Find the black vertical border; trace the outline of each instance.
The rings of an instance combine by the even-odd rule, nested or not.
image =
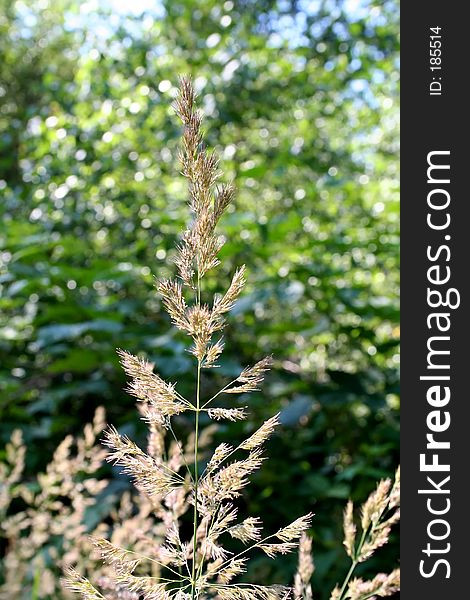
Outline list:
[[[470,314],[469,307],[470,251],[470,186],[467,182],[470,175],[469,122],[470,118],[468,52],[470,36],[470,22],[464,14],[469,11],[466,3],[430,0],[425,2],[401,2],[401,118],[401,240],[402,404],[402,512],[401,545],[402,596],[406,600],[441,600],[470,598],[469,542],[470,538],[470,441],[469,398],[470,354],[468,347]],[[426,400],[426,391],[429,384],[418,379],[426,370],[427,340],[430,334],[425,320],[431,310],[427,305],[427,270],[430,265],[426,256],[427,246],[444,243],[444,232],[434,232],[427,227],[427,195],[430,189],[426,176],[428,151],[450,149],[450,165],[451,223],[449,227],[451,258],[447,264],[452,268],[450,286],[460,290],[461,304],[457,310],[449,310],[452,323],[450,330],[450,376],[451,400],[446,408],[451,414],[451,428],[440,437],[451,442],[450,450],[439,454],[450,461],[450,492],[451,508],[445,516],[451,527],[450,537],[440,542],[429,540],[426,527],[432,518],[426,508],[426,496],[418,494],[418,489],[426,487],[426,475],[419,470],[419,455],[426,450],[426,416],[431,409]],[[429,69],[430,27],[441,26],[442,40],[442,96],[429,96],[429,87],[433,74]],[[439,558],[447,559],[450,565],[450,578],[446,578],[447,568],[440,564],[433,577],[423,578],[419,571],[420,561],[426,559],[427,570]],[[450,552],[428,556],[423,553],[428,541],[437,549],[450,542]],[[435,473],[436,481],[442,480],[444,473]]]

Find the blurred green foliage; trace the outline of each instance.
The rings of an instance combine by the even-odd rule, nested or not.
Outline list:
[[[396,0],[358,2],[262,0],[176,0],[153,3],[142,13],[114,2],[0,0],[0,288],[1,436],[4,443],[13,427],[22,426],[30,450],[30,471],[44,467],[58,441],[68,432],[78,432],[99,404],[105,405],[110,420],[134,435],[142,435],[132,399],[123,393],[124,379],[116,361],[115,346],[147,353],[161,374],[191,392],[195,372],[183,338],[174,332],[153,289],[153,276],[169,275],[174,245],[187,217],[185,184],[178,172],[177,149],[180,127],[170,107],[180,73],[192,73],[206,115],[207,143],[219,151],[227,180],[233,177],[239,190],[236,208],[223,220],[223,265],[208,282],[214,290],[224,289],[236,265],[247,263],[249,284],[230,321],[222,367],[203,382],[207,390],[269,352],[275,355],[275,367],[264,388],[251,403],[251,428],[279,409],[284,427],[270,445],[270,458],[243,500],[252,514],[261,514],[269,528],[312,509],[316,514],[313,532],[317,569],[314,582],[318,599],[343,576],[346,563],[340,544],[341,512],[347,497],[363,500],[378,478],[391,474],[398,462],[398,24]],[[258,581],[290,580],[295,557],[274,563],[264,558],[255,564]],[[371,567],[391,570],[397,553],[396,543],[381,552]],[[222,438],[243,436],[242,425],[234,424],[219,432]]]

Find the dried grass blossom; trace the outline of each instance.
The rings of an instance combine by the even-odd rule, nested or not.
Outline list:
[[[239,376],[210,398],[202,399],[201,370],[214,368],[225,347],[220,334],[226,323],[226,316],[232,309],[246,282],[246,270],[244,265],[236,270],[225,292],[214,295],[212,302],[203,303],[203,277],[221,263],[218,254],[225,240],[216,231],[216,225],[235,196],[233,183],[217,184],[221,176],[218,156],[204,147],[202,131],[202,114],[196,107],[196,97],[190,77],[182,77],[174,107],[184,126],[180,153],[181,173],[187,179],[191,220],[181,237],[175,258],[178,279],[157,279],[156,288],[173,324],[193,341],[189,352],[196,358],[195,399],[184,398],[173,383],[167,382],[154,372],[153,364],[124,350],[117,351],[129,380],[127,391],[140,401],[142,416],[155,435],[160,430],[173,432],[171,422],[173,417],[184,412],[194,412],[194,431],[191,456],[176,439],[180,459],[172,462],[160,456],[146,452],[111,426],[104,434],[104,444],[110,449],[106,460],[121,467],[124,473],[130,476],[140,493],[153,502],[165,505],[171,496],[192,509],[193,533],[191,538],[183,540],[180,531],[181,511],[164,511],[166,534],[163,540],[156,540],[154,556],[147,556],[130,548],[117,545],[100,537],[92,541],[105,562],[114,568],[114,575],[107,575],[121,591],[146,600],[202,600],[213,598],[224,600],[280,600],[289,597],[290,589],[283,586],[234,583],[234,579],[245,572],[249,555],[256,549],[273,558],[296,549],[303,533],[310,527],[312,514],[307,514],[272,534],[263,535],[259,517],[248,517],[237,524],[237,510],[234,502],[249,482],[249,476],[262,466],[264,459],[263,446],[279,424],[279,414],[271,417],[235,448],[228,444],[220,444],[209,459],[204,470],[200,469],[200,448],[203,437],[199,420],[203,411],[210,419],[234,421],[247,418],[246,408],[217,406],[216,401],[221,394],[245,394],[258,390],[273,360],[269,356],[242,370]],[[66,573],[65,586],[88,600],[105,597],[93,583],[71,567]],[[235,555],[224,547],[223,537],[238,540],[246,546]]]

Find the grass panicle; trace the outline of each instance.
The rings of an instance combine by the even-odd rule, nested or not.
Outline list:
[[[255,516],[234,524],[237,514],[234,502],[248,484],[250,475],[262,466],[263,446],[279,424],[279,414],[267,420],[255,432],[235,448],[227,444],[218,445],[203,470],[200,459],[201,428],[200,417],[202,411],[215,421],[247,419],[246,408],[218,406],[218,399],[223,394],[244,394],[258,390],[273,361],[269,356],[248,367],[212,397],[206,398],[201,383],[201,370],[215,368],[224,348],[221,333],[226,324],[226,318],[242,291],[246,281],[245,265],[236,269],[226,290],[209,299],[204,288],[204,276],[220,264],[218,254],[225,240],[216,232],[216,226],[235,195],[233,183],[217,184],[221,176],[218,157],[203,145],[202,115],[196,106],[196,97],[191,80],[183,76],[174,107],[183,124],[183,138],[180,153],[181,173],[187,180],[191,220],[181,237],[175,261],[178,279],[157,279],[156,287],[173,325],[186,334],[191,340],[190,352],[195,357],[195,389],[193,398],[184,398],[173,383],[166,382],[156,373],[151,363],[124,350],[118,351],[123,368],[129,378],[128,391],[140,401],[144,420],[156,431],[160,428],[173,432],[171,421],[174,416],[186,412],[194,413],[194,431],[192,453],[174,467],[143,450],[111,426],[105,434],[104,443],[110,450],[107,460],[121,467],[142,494],[152,500],[179,496],[192,506],[192,537],[184,539],[177,514],[167,519],[165,540],[157,545],[159,558],[140,556],[131,549],[117,546],[103,539],[93,540],[104,561],[115,568],[115,579],[122,589],[148,600],[202,600],[206,598],[257,600],[273,600],[287,598],[289,588],[232,582],[244,572],[252,551],[259,550],[273,558],[296,549],[302,535],[310,526],[312,514],[305,515],[274,533],[263,537],[261,521]],[[99,597],[91,584],[72,569],[66,579],[69,588],[82,594],[85,599]],[[224,547],[224,538],[238,540],[246,546],[235,555]],[[154,561],[160,566],[158,576],[150,576],[141,565]],[[183,464],[187,473],[179,472]]]

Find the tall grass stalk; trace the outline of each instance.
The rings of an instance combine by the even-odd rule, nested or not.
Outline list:
[[[218,254],[225,240],[216,233],[216,226],[234,197],[235,189],[231,183],[218,183],[221,176],[217,155],[204,147],[201,127],[202,116],[195,104],[196,97],[190,78],[182,78],[174,107],[184,126],[180,159],[183,175],[188,181],[189,205],[193,217],[183,234],[176,255],[177,279],[157,279],[156,287],[173,324],[193,340],[190,350],[196,361],[196,386],[194,399],[184,398],[177,389],[154,372],[151,362],[119,349],[122,366],[130,379],[128,391],[140,401],[143,418],[151,428],[172,431],[171,418],[186,412],[194,412],[193,469],[189,468],[187,457],[182,454],[179,460],[167,462],[150,455],[112,427],[107,430],[104,442],[110,449],[108,460],[122,467],[142,494],[171,506],[178,494],[193,506],[192,537],[184,540],[180,519],[175,517],[169,520],[164,541],[156,546],[155,556],[138,555],[130,549],[117,546],[104,539],[94,540],[104,560],[114,567],[116,580],[122,591],[139,594],[144,600],[205,600],[213,597],[222,600],[283,600],[289,596],[290,588],[278,585],[265,586],[255,583],[233,583],[245,571],[249,555],[257,549],[272,557],[295,550],[303,532],[309,528],[312,515],[308,514],[273,533],[263,536],[259,517],[250,517],[238,522],[235,501],[249,482],[249,476],[263,465],[263,446],[279,423],[278,415],[273,416],[236,447],[226,443],[219,444],[202,471],[199,453],[201,438],[200,417],[203,412],[211,419],[235,421],[247,419],[246,406],[219,404],[221,396],[231,397],[257,390],[272,362],[269,356],[242,370],[238,377],[209,398],[203,398],[202,370],[215,368],[224,346],[220,333],[226,325],[226,315],[233,307],[245,284],[245,266],[238,267],[224,293],[214,295],[211,302],[202,302],[202,283],[207,273],[220,265]],[[65,581],[66,586],[89,600],[103,598],[102,593],[87,579],[71,568]],[[247,547],[234,555],[225,547],[223,539],[239,539]],[[157,564],[160,570],[158,576],[148,575],[151,563]],[[183,476],[178,470],[183,464],[187,471]]]

